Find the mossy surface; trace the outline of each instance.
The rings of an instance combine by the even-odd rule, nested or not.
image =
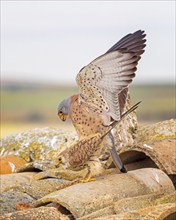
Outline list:
[[[58,155],[60,151],[64,150],[66,148],[76,140],[76,133],[53,128],[49,128],[47,127],[45,128],[39,128],[31,129],[2,138],[0,145],[0,156],[9,155],[16,155],[22,158],[26,161],[28,162],[38,160],[52,159]]]
[[[137,140],[136,138],[137,143],[150,142],[166,139],[172,138],[176,138],[176,120],[174,119],[169,119],[171,120],[162,121],[151,125],[143,126],[139,126],[137,133]]]

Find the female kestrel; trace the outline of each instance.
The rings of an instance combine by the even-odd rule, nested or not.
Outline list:
[[[86,66],[82,68],[75,78],[80,91],[79,93],[63,100],[58,107],[58,115],[63,122],[69,117],[71,120],[77,132],[79,139],[75,144],[80,147],[83,142],[84,147],[88,149],[91,148],[90,140],[97,139],[107,132],[107,127],[112,125],[113,121],[120,121],[124,110],[128,91],[128,87],[135,75],[136,68],[141,56],[144,52],[145,44],[146,41],[144,31],[139,30],[132,34],[128,34],[119,41],[104,54],[94,60]],[[111,155],[116,166],[123,172],[125,172],[123,165],[115,150],[115,146],[110,148]],[[82,154],[82,161],[90,160],[91,155],[90,155],[82,150],[79,153],[79,147],[74,147],[74,143],[70,149],[70,155]],[[109,137],[112,143],[113,141],[112,133],[109,133]],[[97,147],[92,153],[93,154],[97,151]],[[76,152],[72,152],[74,148]],[[98,142],[94,141],[98,144]]]

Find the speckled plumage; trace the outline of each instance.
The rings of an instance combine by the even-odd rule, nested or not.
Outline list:
[[[98,114],[102,117],[106,116],[106,121],[103,122],[106,124],[110,123],[110,117],[114,120],[119,120],[120,118],[121,111],[124,106],[126,98],[127,90],[128,85],[131,83],[135,75],[136,67],[141,57],[141,55],[144,51],[145,43],[145,36],[144,31],[139,31],[128,35],[123,38],[104,54],[94,60],[86,66],[80,70],[76,77],[76,81],[78,85],[80,92],[78,99],[80,104],[84,106],[88,110],[90,109]],[[107,120],[107,116],[109,116],[109,120]]]
[[[103,124],[103,122],[101,118],[96,116],[98,114],[91,110],[90,109],[88,113],[87,109],[83,106],[85,105],[79,105],[78,95],[75,95],[70,97],[71,98],[70,111],[70,118],[77,132],[79,138],[83,138],[88,136],[99,132],[101,133],[105,131],[106,129],[106,128]]]
[[[141,57],[141,55],[144,51],[145,43],[145,36],[144,31],[138,31],[134,33],[127,35],[118,42],[103,55],[97,58],[80,70],[76,78],[80,93],[72,96],[66,101],[64,107],[64,101],[58,106],[58,114],[62,120],[65,120],[65,115],[68,114],[78,134],[79,140],[70,147],[68,155],[69,155],[70,167],[75,168],[86,163],[92,157],[90,156],[98,155],[98,151],[101,147],[96,147],[101,143],[100,138],[106,131],[108,126],[114,121],[120,121],[122,113],[124,112],[128,91],[128,87],[135,75],[136,67]],[[109,144],[109,139],[105,138],[107,146]]]
[[[86,166],[88,169],[87,175],[88,174],[94,173],[95,175],[99,174],[100,170],[102,171],[104,169],[101,164],[98,158],[99,155],[100,157],[101,144],[106,136],[110,133],[110,132],[120,121],[127,116],[132,112],[138,107],[139,103],[137,103],[137,104],[133,106],[121,116],[121,120],[117,121],[112,122],[110,126],[106,127],[105,127],[104,131],[89,135],[86,137],[81,138],[77,141],[72,144],[69,148],[65,150],[59,155],[58,160],[55,165],[58,166],[58,161],[61,168],[63,168],[69,170],[80,170],[85,168]],[[113,151],[115,150],[114,146],[114,141],[110,138],[108,138],[112,141],[107,145],[109,145],[112,158],[114,159],[114,162],[119,169],[124,169],[122,165],[124,165],[118,162],[120,161],[117,161],[117,153]],[[62,174],[66,172],[60,170]]]

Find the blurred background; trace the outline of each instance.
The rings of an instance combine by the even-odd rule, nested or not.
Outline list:
[[[70,129],[74,128],[68,123],[64,123],[59,120],[57,116],[57,105],[64,98],[78,92],[76,85],[75,78],[80,69],[98,56],[106,52],[115,43],[128,33],[132,33],[140,29],[145,31],[147,35],[147,45],[146,50],[139,63],[135,78],[130,87],[132,102],[142,101],[137,113],[138,117],[140,123],[151,123],[172,118],[175,118],[175,16],[175,1],[170,1],[165,1],[1,1],[1,137],[26,129],[45,126]]]

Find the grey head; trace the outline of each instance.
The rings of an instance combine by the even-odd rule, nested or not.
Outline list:
[[[71,100],[69,96],[68,98],[67,98],[60,102],[60,104],[58,106],[57,113],[59,117],[62,121],[66,121],[67,117],[68,118],[70,111],[70,106]]]

